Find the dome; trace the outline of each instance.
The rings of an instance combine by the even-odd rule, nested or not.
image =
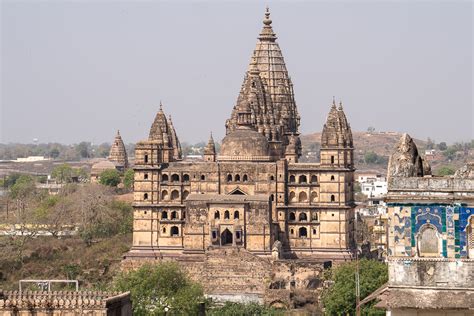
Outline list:
[[[116,165],[112,162],[108,160],[103,160],[92,165],[91,170],[91,174],[95,175],[99,175],[101,173],[106,170],[112,169],[116,169]]]
[[[244,128],[240,128],[233,131],[223,138],[220,153],[218,160],[220,161],[270,161],[270,151],[269,144],[265,136],[251,129]]]

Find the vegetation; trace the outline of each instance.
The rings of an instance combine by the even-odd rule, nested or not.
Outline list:
[[[119,275],[115,283],[115,289],[119,291],[130,291],[133,304],[133,311],[134,315],[162,315],[166,313],[185,315],[197,315],[199,311],[201,304],[205,304],[206,300],[200,285],[189,280],[185,274],[180,270],[176,263],[166,262],[167,263],[142,265],[138,270],[132,271]]]
[[[450,166],[442,166],[437,170],[436,175],[443,176],[445,176],[454,175],[455,171],[456,170],[452,167]]]
[[[354,315],[356,306],[355,287],[356,262],[349,262],[336,267],[328,274],[328,279],[334,282],[332,286],[323,292],[323,304],[328,315]],[[360,300],[366,297],[388,281],[388,270],[386,264],[376,261],[363,259],[359,261],[360,281]],[[364,306],[362,313],[364,315],[385,315],[385,311],[378,310],[373,307],[375,303],[375,301]]]
[[[116,187],[121,181],[121,176],[119,172],[115,169],[107,169],[109,170],[104,170],[99,176],[99,180],[100,184],[112,187]]]
[[[388,161],[387,157],[381,156],[376,153],[373,151],[367,151],[364,155],[364,162],[367,164],[386,164]]]
[[[134,179],[134,173],[133,169],[127,169],[124,174],[123,180],[124,186],[127,189],[133,189]]]
[[[237,303],[227,302],[222,306],[218,306],[211,308],[207,311],[206,315],[215,316],[236,316],[259,315],[265,316],[280,315],[284,315],[284,311],[258,304],[254,303],[245,304]]]
[[[67,164],[62,164],[62,165],[55,167],[52,172],[51,175],[58,183],[72,183],[74,178],[80,178],[84,179],[88,177],[87,173],[84,169],[74,168]]]

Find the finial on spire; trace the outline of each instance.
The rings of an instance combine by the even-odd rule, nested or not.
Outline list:
[[[267,7],[266,5],[265,18],[263,22],[266,25],[271,25],[272,21],[270,18],[270,13],[268,5]]]
[[[117,136],[120,136],[120,130],[118,128],[117,132]]]
[[[339,105],[339,110],[343,110],[342,100],[341,102],[340,100]]]
[[[171,123],[172,120],[171,113],[169,116],[169,120]]]
[[[160,109],[162,112],[163,104],[162,106],[162,102],[160,99]]]
[[[336,105],[335,96],[333,96],[333,100],[332,107],[334,107],[335,109]]]

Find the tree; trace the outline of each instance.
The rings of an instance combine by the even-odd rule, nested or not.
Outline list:
[[[435,143],[430,137],[428,137],[426,145],[426,149],[429,150],[430,150],[434,149],[436,144]]]
[[[372,163],[377,163],[378,159],[379,159],[378,155],[374,152],[373,151],[369,151],[364,154],[364,159],[365,163],[369,164]]]
[[[59,183],[71,183],[73,179],[74,174],[74,170],[73,169],[70,165],[66,164],[62,164],[54,168],[51,174],[52,177]]]
[[[441,166],[437,171],[437,175],[441,176],[445,176],[452,175],[455,173],[455,169],[453,167],[449,166]]]
[[[438,145],[438,149],[442,151],[445,151],[447,148],[447,146],[446,142],[440,142]]]
[[[134,179],[134,173],[133,169],[127,169],[124,174],[124,178],[123,181],[125,188],[129,189],[133,189]]]
[[[179,315],[197,315],[201,304],[206,302],[202,288],[200,285],[189,280],[185,274],[181,271],[176,263],[172,262],[165,262],[158,264],[145,264],[136,270],[120,274],[116,280],[114,288],[119,291],[130,291],[133,304],[133,315],[163,315],[167,313]]]
[[[58,148],[56,147],[52,149],[51,149],[49,153],[49,156],[54,159],[58,158],[60,154],[60,152]]]
[[[367,129],[367,132],[370,133],[374,133],[375,132],[375,128],[371,126],[370,125]]]
[[[355,287],[356,262],[349,262],[340,265],[332,270],[328,278],[334,282],[330,288],[324,290],[322,298],[326,314],[331,315],[354,315],[356,306]],[[360,281],[360,300],[366,297],[388,281],[388,271],[387,267],[384,263],[372,260],[363,259],[359,261]],[[377,315],[385,315],[385,312],[377,310],[373,307],[375,301],[364,308],[364,314]]]
[[[81,142],[76,146],[76,150],[80,157],[83,158],[90,158],[91,156],[91,148],[90,143],[86,142]]]
[[[115,169],[109,169],[102,172],[99,177],[99,182],[104,185],[108,186],[115,187],[121,182],[120,173]]]

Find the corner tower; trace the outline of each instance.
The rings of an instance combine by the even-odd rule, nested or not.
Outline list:
[[[334,99],[326,121],[324,125],[321,138],[321,147],[320,154],[321,166],[328,167],[336,167],[341,168],[354,169],[353,156],[353,141],[351,129],[349,123],[348,124],[342,105],[342,101],[337,108]]]
[[[252,128],[264,135],[269,142],[272,156],[285,157],[285,147],[289,144],[291,137],[298,137],[300,120],[294,98],[293,85],[287,70],[283,56],[279,46],[276,41],[277,37],[272,28],[272,22],[268,8],[267,8],[263,22],[263,28],[258,38],[257,44],[252,56],[248,71],[246,73],[242,87],[236,104],[233,109],[231,116],[226,123],[226,135],[238,128],[238,109],[241,102],[248,102],[253,117]],[[296,150],[300,156],[300,147]]]

